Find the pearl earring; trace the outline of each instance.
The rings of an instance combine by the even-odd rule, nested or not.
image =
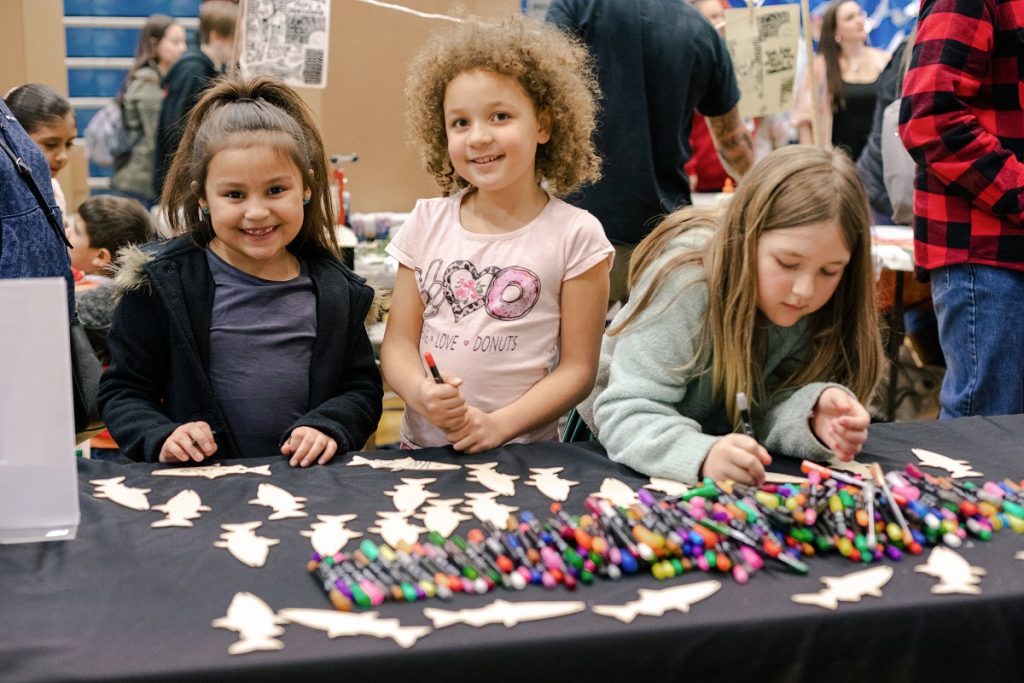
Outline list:
[[[842,41],[841,36],[837,35],[835,35],[834,39],[836,43],[837,44],[841,44]]]

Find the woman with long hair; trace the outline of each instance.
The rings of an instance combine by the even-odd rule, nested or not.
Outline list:
[[[111,190],[116,194],[137,199],[149,208],[157,199],[152,187],[155,158],[156,132],[163,96],[160,80],[186,51],[185,29],[169,16],[156,14],[149,17],[140,35],[133,66],[129,72],[116,99],[121,105],[124,125],[129,137],[134,143],[130,151],[122,158],[115,160],[115,169],[111,181]]]
[[[878,78],[888,61],[888,54],[867,44],[868,35],[867,18],[863,9],[853,0],[839,0],[828,7],[823,16],[817,57],[814,62],[812,75],[804,80],[798,96],[794,123],[802,144],[812,143],[811,119],[812,113],[810,86],[817,88],[817,105],[822,131],[822,140],[831,145],[842,148],[855,160],[859,157],[870,131],[876,96]]]

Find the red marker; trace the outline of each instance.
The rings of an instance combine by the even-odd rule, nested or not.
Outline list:
[[[430,352],[424,352],[424,358],[431,373],[434,379],[437,384],[443,384],[444,382],[432,356]]]

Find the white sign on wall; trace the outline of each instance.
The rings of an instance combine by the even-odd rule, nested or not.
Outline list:
[[[798,40],[800,32],[799,7],[796,3],[763,7],[726,10],[726,43],[729,50],[741,95],[738,112],[744,117],[756,117],[791,109],[797,65]]]
[[[243,37],[239,63],[243,76],[270,75],[290,85],[322,88],[326,87],[330,16],[330,0],[245,0],[242,19]]]

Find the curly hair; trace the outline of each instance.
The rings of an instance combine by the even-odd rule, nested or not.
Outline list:
[[[564,195],[600,178],[600,160],[595,151],[592,138],[596,123],[597,102],[600,93],[589,52],[581,42],[551,25],[517,15],[503,20],[497,24],[470,18],[432,36],[410,65],[406,86],[408,132],[413,145],[418,147],[425,168],[447,193],[471,185],[456,173],[448,153],[446,128],[443,111],[445,93],[449,82],[459,74],[478,69],[492,72],[516,79],[531,100],[538,116],[545,112],[551,120],[551,137],[547,143],[538,146],[536,161],[537,182],[546,181],[548,189],[556,195]]]

